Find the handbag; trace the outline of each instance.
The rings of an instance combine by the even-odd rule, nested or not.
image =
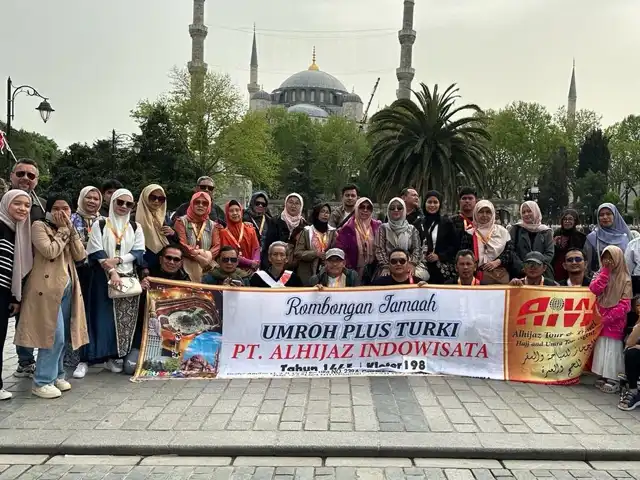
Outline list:
[[[122,282],[122,286],[118,288],[114,288],[109,281],[108,290],[108,296],[112,299],[132,297],[140,295],[142,292],[142,288],[140,283],[138,279],[134,276],[127,277],[126,275],[121,277]]]
[[[505,285],[509,283],[510,279],[508,271],[505,267],[498,267],[491,271],[483,271],[483,278],[487,285],[493,285],[498,284]]]

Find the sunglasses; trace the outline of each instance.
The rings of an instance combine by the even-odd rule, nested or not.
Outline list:
[[[130,201],[126,201],[118,199],[115,200],[116,205],[121,207],[125,206],[127,208],[132,209],[135,204],[134,202]]]
[[[222,258],[220,259],[221,263],[237,263],[238,259],[237,257],[228,257],[226,258]]]
[[[565,257],[565,262],[570,263],[581,263],[585,260],[581,257],[567,257],[566,259]]]
[[[35,180],[37,175],[31,172],[23,171],[17,171],[13,173],[15,173],[16,177],[21,178],[25,177],[25,176],[30,180]]]
[[[161,195],[150,194],[149,197],[148,196],[150,202],[154,202],[165,203],[166,199],[166,197]]]
[[[388,208],[390,209],[388,210],[393,211],[401,211],[405,209],[401,206],[393,206]]]
[[[368,211],[373,211],[373,206],[372,206],[368,204],[361,204],[358,208],[359,210]]]
[[[267,205],[267,203],[266,202],[258,201],[256,203],[255,201],[255,206],[260,207],[266,207]]]
[[[164,259],[170,262],[177,263],[181,262],[183,258],[166,255],[165,254]]]
[[[398,264],[403,265],[407,263],[407,259],[403,258],[393,258],[395,259],[390,259],[390,261],[389,261],[391,265],[396,265]]]
[[[204,185],[198,185],[198,188],[202,191],[208,191],[212,192],[216,189],[215,188],[214,186]]]
[[[208,206],[209,204],[209,202],[200,200],[196,200],[195,202],[194,200],[194,206]]]
[[[524,265],[525,267],[532,268],[542,267],[543,265],[539,263],[529,261],[531,262],[525,262]]]

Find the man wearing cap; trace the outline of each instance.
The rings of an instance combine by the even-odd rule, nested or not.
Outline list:
[[[336,248],[331,248],[325,252],[325,263],[324,270],[310,279],[309,286],[316,286],[319,290],[325,287],[332,288],[356,287],[360,285],[357,273],[354,271],[346,268],[345,253],[342,249]]]
[[[212,205],[210,215],[210,219],[226,227],[225,214],[221,207],[214,203],[214,198],[215,186],[212,178],[208,176],[201,176],[197,181],[196,186],[193,193],[203,191],[207,193],[211,199]],[[181,217],[185,215],[190,204],[190,202],[186,202],[178,207],[171,218],[173,222],[177,218]]]
[[[536,251],[533,251],[528,253],[525,257],[523,266],[525,277],[521,279],[515,278],[511,280],[510,285],[515,286],[557,286],[556,282],[543,276],[547,266],[541,253]]]

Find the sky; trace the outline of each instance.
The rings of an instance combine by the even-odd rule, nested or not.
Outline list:
[[[543,103],[551,112],[566,104],[573,57],[576,61],[578,107],[600,112],[605,126],[640,110],[638,49],[640,45],[638,0],[416,0],[414,26],[418,36],[413,50],[414,84],[458,84],[463,102],[496,109],[518,100]],[[30,84],[49,99],[55,111],[46,125],[34,109],[40,100],[19,95],[13,127],[36,131],[52,138],[63,148],[74,142],[89,142],[109,136],[112,129],[126,134],[138,131],[129,113],[141,99],[153,99],[169,89],[168,72],[175,66],[185,66],[191,55],[191,40],[187,29],[192,20],[193,3],[189,0],[24,0],[16,1],[2,0],[0,42],[3,47],[0,74],[3,83],[10,74],[15,84]],[[350,91],[353,87],[366,104],[378,76],[381,80],[370,113],[394,101],[397,84],[395,73],[400,54],[397,32],[402,22],[403,0],[206,0],[206,21],[209,31],[205,46],[205,59],[211,70],[228,73],[247,99],[253,22],[257,29],[259,81],[268,92],[278,87],[289,75],[308,68],[315,45],[319,68],[339,78]],[[6,119],[5,108],[0,113]]]

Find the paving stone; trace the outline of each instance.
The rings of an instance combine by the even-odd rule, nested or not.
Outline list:
[[[472,472],[476,480],[495,480],[495,477],[490,473],[492,472],[488,469],[478,468],[473,468]]]
[[[138,456],[109,456],[73,455],[59,455],[49,459],[46,463],[50,465],[104,465],[108,466],[123,465],[136,465],[141,461],[142,457]]]
[[[245,466],[255,467],[259,466],[278,467],[317,467],[322,466],[322,459],[319,457],[263,457],[241,456],[234,459],[233,464],[234,467]]]
[[[589,463],[594,469],[601,470],[640,470],[640,461],[590,461]]]
[[[232,457],[193,457],[187,456],[167,455],[165,456],[149,456],[141,460],[139,464],[145,466],[223,466],[230,465],[232,461]]]
[[[510,470],[504,469],[492,469],[491,472],[495,477],[511,477],[513,476]]]
[[[462,469],[444,469],[445,475],[448,480],[475,480],[473,475],[470,470]]]
[[[0,454],[0,464],[5,465],[37,465],[46,462],[49,456],[45,455],[30,455],[8,454]]]
[[[505,469],[512,470],[571,470],[569,469],[578,470],[583,470],[590,469],[589,463],[578,461],[553,461],[531,460],[503,460],[502,463]]]
[[[416,467],[428,468],[475,469],[500,469],[502,466],[500,462],[496,460],[471,459],[427,458],[415,458],[414,463]]]
[[[413,462],[408,458],[394,458],[372,457],[329,457],[325,459],[325,465],[328,467],[382,467],[380,468],[389,467],[411,467]]]

